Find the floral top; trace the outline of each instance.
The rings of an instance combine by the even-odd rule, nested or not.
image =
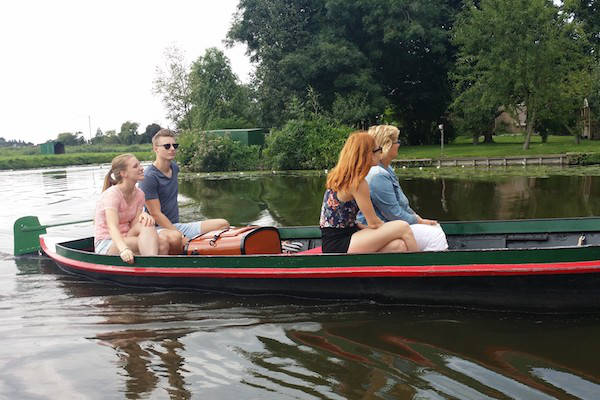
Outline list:
[[[320,217],[320,227],[325,228],[347,228],[354,227],[357,214],[359,212],[359,208],[355,200],[343,202],[338,199],[336,192],[328,188],[325,192]]]

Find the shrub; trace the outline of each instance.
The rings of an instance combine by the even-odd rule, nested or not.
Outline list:
[[[264,153],[265,157],[265,163],[272,168],[280,170],[297,169],[320,169],[331,168],[336,164],[339,153],[352,128],[345,126],[336,126],[333,122],[326,118],[318,116],[314,116],[309,119],[297,120],[289,120],[280,130],[273,130],[267,138],[267,146]]]
[[[568,152],[567,155],[568,165],[591,165],[600,164],[600,154],[596,153],[586,153],[572,152]]]
[[[179,143],[179,147],[177,151],[177,160],[180,165],[185,166],[191,163],[191,162],[194,157],[197,150],[200,146],[201,140],[201,135],[199,132],[195,132],[191,130],[187,130],[180,133],[177,138],[177,142]]]
[[[235,171],[240,170],[253,170],[260,169],[260,146],[247,146],[231,139],[227,137],[215,136],[207,136],[201,141],[196,141],[195,152],[186,165],[187,169],[193,172]]]

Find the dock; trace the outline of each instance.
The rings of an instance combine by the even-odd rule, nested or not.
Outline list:
[[[569,165],[569,160],[567,154],[558,154],[556,155],[515,156],[501,157],[471,157],[432,159],[431,158],[413,159],[398,159],[392,160],[392,166],[397,167],[460,167],[464,166],[473,167],[519,166],[538,165]]]

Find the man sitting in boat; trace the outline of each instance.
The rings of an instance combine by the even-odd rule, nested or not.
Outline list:
[[[153,150],[156,154],[156,158],[152,165],[146,168],[144,172],[144,180],[138,185],[145,194],[145,204],[148,211],[154,218],[157,224],[162,228],[181,232],[185,236],[184,242],[203,233],[214,230],[227,229],[230,223],[224,219],[211,219],[186,223],[179,223],[179,212],[177,200],[178,192],[178,176],[179,168],[175,161],[176,150],[178,146],[173,132],[167,129],[161,129],[152,137]],[[171,253],[176,254],[181,253],[182,247],[176,248],[180,245],[176,241],[171,243]]]
[[[160,254],[168,254],[169,242],[166,236],[178,236],[181,244],[181,235],[173,235],[166,232],[159,236],[155,228],[155,222],[153,218],[143,211],[144,201],[144,193],[134,185],[144,179],[143,168],[137,158],[132,154],[124,154],[116,157],[112,160],[111,168],[106,175],[102,193],[97,203],[95,217],[95,253],[102,254],[119,255],[124,262],[134,263],[134,254],[149,256]]]
[[[382,148],[375,145],[374,138],[365,132],[355,132],[347,140],[339,156],[338,163],[328,174],[320,219],[320,223],[322,242],[322,249],[324,253],[354,253],[419,251],[411,230],[406,222],[398,220],[384,223],[375,213],[369,197],[369,188],[365,178],[372,165],[377,165],[381,157]],[[364,214],[366,224],[356,224],[356,217],[359,210]]]
[[[385,222],[399,220],[409,223],[420,251],[435,251],[446,250],[448,246],[446,236],[438,222],[434,220],[424,219],[411,209],[409,202],[400,185],[397,177],[390,165],[392,160],[397,157],[400,144],[398,128],[390,125],[380,125],[370,127],[367,133],[374,138],[377,147],[383,149],[383,155],[380,162],[371,168],[366,178],[370,191],[370,198],[377,216]],[[365,215],[361,211],[358,215],[358,222],[366,223]]]

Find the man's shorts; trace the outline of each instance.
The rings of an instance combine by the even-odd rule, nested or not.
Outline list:
[[[175,223],[173,224],[183,235],[189,239],[199,236],[202,232],[202,221],[194,221],[196,222],[182,223]],[[162,229],[166,229],[161,227],[157,227],[159,233]]]

